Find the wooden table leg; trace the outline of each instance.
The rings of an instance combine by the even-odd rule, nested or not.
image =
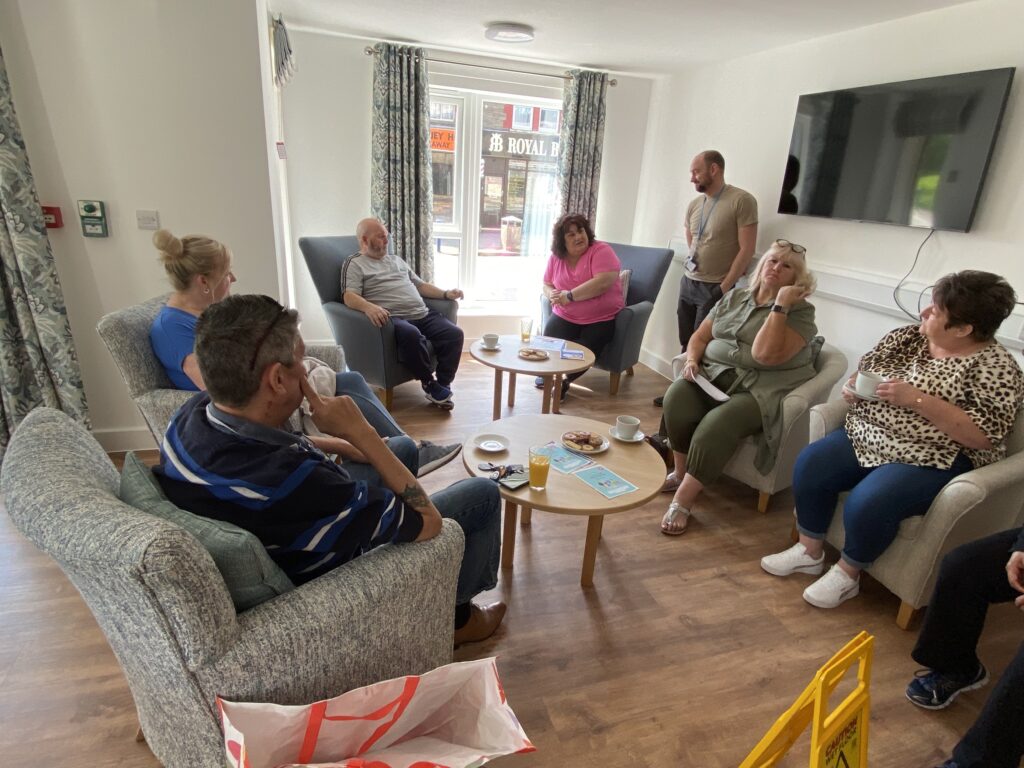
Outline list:
[[[553,387],[553,376],[547,375],[543,377],[544,384],[542,392],[542,414],[547,414],[551,412],[551,407]]]
[[[531,525],[532,517],[532,507],[523,506],[521,509],[520,523],[520,527],[528,527]]]
[[[562,382],[562,376],[557,374],[553,378],[553,390],[550,396],[551,404],[551,412],[556,414],[560,413],[560,398]]]
[[[509,408],[514,407],[515,402],[516,380],[517,373],[511,370],[509,373],[509,384],[507,404]]]
[[[492,420],[496,421],[500,419],[501,415],[502,385],[502,370],[497,368],[495,370],[493,403],[492,414]]]
[[[580,584],[583,588],[593,586],[593,576],[596,560],[598,543],[601,537],[604,515],[589,515]]]
[[[501,565],[503,569],[512,569],[514,560],[515,541],[516,533],[516,521],[518,508],[516,504],[506,499],[503,533],[501,560]]]

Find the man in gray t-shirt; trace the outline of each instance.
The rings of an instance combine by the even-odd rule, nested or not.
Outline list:
[[[358,222],[356,233],[360,246],[360,252],[349,257],[342,266],[341,281],[342,298],[346,306],[364,313],[376,327],[382,327],[390,320],[394,326],[398,358],[420,381],[428,400],[443,407],[451,408],[451,385],[460,362],[464,335],[462,330],[440,313],[427,307],[422,297],[453,300],[464,298],[461,289],[443,290],[420,279],[402,259],[387,252],[388,231],[378,219],[368,218]],[[431,365],[429,341],[437,358],[436,375]]]

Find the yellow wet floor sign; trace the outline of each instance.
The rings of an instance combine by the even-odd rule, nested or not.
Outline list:
[[[741,764],[739,768],[769,768],[777,764],[807,727],[811,726],[810,768],[867,768],[868,723],[870,704],[869,687],[874,637],[862,631],[830,659],[816,674],[810,683]],[[829,697],[854,664],[858,665],[856,686],[834,709],[828,711]]]

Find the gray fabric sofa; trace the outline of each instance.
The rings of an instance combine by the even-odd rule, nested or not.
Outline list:
[[[7,510],[18,529],[59,564],[85,600],[110,643],[127,677],[145,737],[155,756],[169,768],[219,768],[225,761],[215,697],[286,704],[308,703],[383,679],[423,672],[452,661],[455,586],[465,541],[458,525],[446,520],[441,535],[427,542],[379,548],[315,580],[239,614],[209,553],[184,529],[130,507],[118,499],[119,474],[99,445],[84,428],[59,411],[40,407],[29,414],[13,434],[0,473],[0,485]]]

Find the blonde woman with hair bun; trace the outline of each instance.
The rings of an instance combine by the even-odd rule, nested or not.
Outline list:
[[[205,388],[193,350],[196,320],[207,307],[229,295],[231,285],[236,279],[231,270],[232,254],[225,245],[205,235],[188,235],[180,239],[165,228],[154,233],[152,240],[174,290],[155,319],[150,331],[150,338],[153,349],[175,387],[184,390],[201,390]]]

